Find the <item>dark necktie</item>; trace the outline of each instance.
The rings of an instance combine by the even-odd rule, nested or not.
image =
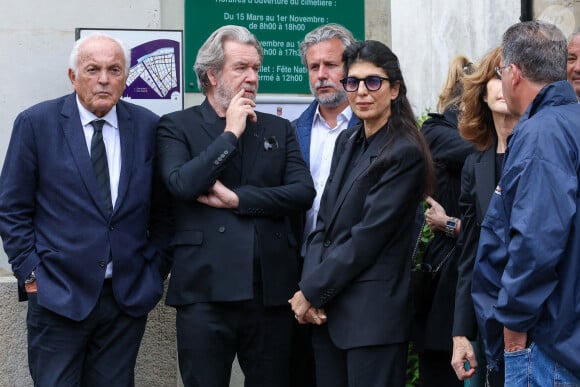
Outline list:
[[[113,209],[112,205],[109,174],[106,151],[105,146],[103,141],[102,130],[105,120],[100,119],[90,122],[94,129],[94,131],[91,142],[91,158],[99,189],[109,216],[111,215]]]

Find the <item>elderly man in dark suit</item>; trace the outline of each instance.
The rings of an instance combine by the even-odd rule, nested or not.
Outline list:
[[[157,204],[151,202],[157,116],[148,110],[119,100],[129,73],[129,50],[119,41],[105,35],[95,35],[77,41],[72,50],[68,74],[76,93],[30,107],[17,117],[0,179],[0,234],[15,275],[29,302],[27,322],[29,367],[36,386],[130,386],[134,384],[134,367],[148,312],[156,305],[163,293],[163,280],[169,269],[168,260],[159,250],[163,245],[165,228]]]
[[[246,386],[286,386],[289,379],[289,359],[292,316],[286,302],[296,289],[299,276],[299,246],[291,230],[288,216],[308,210],[315,193],[309,171],[304,162],[290,122],[276,116],[256,112],[254,102],[258,85],[258,71],[262,62],[262,50],[256,38],[244,27],[224,26],[214,32],[198,52],[195,68],[201,90],[208,97],[202,104],[161,118],[158,131],[158,145],[162,178],[174,198],[176,233],[173,241],[175,260],[166,302],[177,308],[177,339],[181,375],[186,386],[228,386],[232,362],[236,354],[246,378]]]

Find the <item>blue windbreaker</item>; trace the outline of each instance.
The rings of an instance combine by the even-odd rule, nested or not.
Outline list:
[[[495,366],[503,357],[503,327],[519,332],[527,332],[530,338],[547,354],[580,378],[580,214],[578,210],[580,206],[579,176],[580,172],[580,107],[573,89],[567,81],[559,81],[545,86],[532,102],[514,129],[505,156],[502,176],[496,189],[481,227],[481,235],[473,275],[472,292],[477,318],[490,366]]]

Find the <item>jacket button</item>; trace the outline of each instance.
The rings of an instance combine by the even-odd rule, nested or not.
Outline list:
[[[226,229],[224,226],[220,226],[218,229],[218,230],[220,233],[224,233]]]
[[[324,247],[329,247],[331,245],[331,241],[329,240],[325,240],[323,244]]]
[[[277,239],[281,239],[282,235],[282,234],[281,232],[277,232],[276,231],[275,236]]]
[[[101,268],[107,267],[106,266],[106,261],[104,260],[100,260],[98,263]]]
[[[112,231],[114,230],[114,226],[111,224],[109,224],[109,230]]]

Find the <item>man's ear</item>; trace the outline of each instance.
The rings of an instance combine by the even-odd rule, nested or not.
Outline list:
[[[74,85],[76,79],[76,75],[74,71],[70,68],[68,70],[68,77],[72,84]]]
[[[522,73],[520,68],[513,64],[510,64],[511,67],[510,71],[512,71],[511,84],[512,88],[514,88],[518,86],[522,81]]]
[[[215,70],[211,69],[209,71],[208,69],[207,75],[209,82],[212,86],[216,86],[218,83],[218,78],[215,72]]]

